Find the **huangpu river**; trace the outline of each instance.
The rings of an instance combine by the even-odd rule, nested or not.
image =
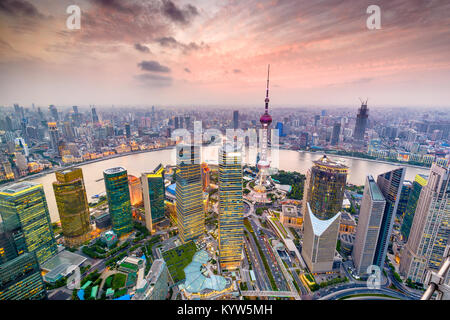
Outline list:
[[[80,165],[82,169],[88,198],[91,202],[91,196],[103,193],[105,189],[103,178],[103,170],[117,166],[121,166],[128,170],[128,174],[140,177],[141,173],[153,170],[158,164],[169,165],[175,165],[176,161],[175,154],[175,149],[168,149],[132,154],[96,162]],[[352,184],[363,185],[367,174],[372,174],[375,178],[379,174],[391,170],[401,165],[375,161],[330,155],[328,155],[332,160],[341,162],[349,167],[349,175],[347,181]],[[278,150],[278,161],[272,161],[272,164],[283,170],[292,171],[296,171],[305,174],[315,160],[321,157],[324,154],[318,152],[314,153],[289,150]],[[32,181],[43,185],[47,200],[52,222],[58,221],[59,217],[53,191],[52,184],[55,180],[55,173],[51,173],[32,179]],[[218,147],[202,147],[202,161],[212,164],[217,164],[218,160]],[[406,175],[405,179],[413,181],[416,174],[427,174],[430,169],[407,166]],[[256,152],[249,150],[244,157],[244,161],[249,164],[254,165],[256,160]]]

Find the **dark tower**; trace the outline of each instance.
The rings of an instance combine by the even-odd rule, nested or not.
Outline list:
[[[361,101],[361,106],[358,110],[354,134],[354,139],[357,140],[364,140],[364,137],[367,124],[368,114],[367,102],[368,100],[364,101]]]

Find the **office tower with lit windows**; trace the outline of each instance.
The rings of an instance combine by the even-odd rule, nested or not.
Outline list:
[[[377,184],[386,201],[386,202],[379,233],[373,264],[383,268],[391,236],[400,196],[406,170],[405,166],[397,169],[378,175],[377,180]]]
[[[8,261],[0,264],[0,301],[5,300],[40,300],[47,299],[47,294],[41,274],[39,265],[35,253],[31,252],[25,252]]]
[[[428,180],[426,185],[422,187],[418,201],[408,241],[403,249],[400,264],[400,274],[413,282],[420,283],[424,283],[427,270],[438,271],[442,263],[445,248],[449,243],[450,233],[450,169],[446,166],[442,166],[434,163],[431,168]],[[447,275],[447,284],[449,283],[450,275]]]
[[[422,189],[427,183],[428,177],[427,175],[417,174],[411,188],[410,194],[407,203],[400,230],[404,241],[407,242],[413,221],[416,210],[418,200]]]
[[[304,191],[303,203],[304,229],[304,244],[302,250],[302,254],[308,267],[312,273],[330,272],[333,267],[333,261],[339,230],[340,216],[348,171],[348,167],[340,163],[331,160],[325,156],[314,162],[313,166],[308,171]]]
[[[314,163],[307,173],[304,190],[304,203],[309,202],[312,212],[320,219],[328,219],[332,217],[341,210],[344,197],[344,193],[347,179],[348,167],[341,163],[332,161],[325,155]],[[306,205],[302,208],[306,214]]]
[[[25,252],[34,252],[40,265],[57,254],[57,247],[52,228],[50,217],[44,192],[42,185],[24,181],[0,188],[0,215],[3,222],[4,231],[8,234],[13,235],[14,245],[19,255]]]
[[[354,140],[358,140],[360,141],[364,140],[364,137],[367,125],[368,118],[368,114],[367,101],[362,101],[361,107],[358,110],[358,112],[356,120],[355,128],[353,138],[354,136]]]
[[[222,269],[232,270],[236,269],[240,266],[243,247],[243,188],[242,183],[243,179],[242,164],[242,152],[231,145],[227,144],[219,150],[219,175],[218,179],[219,183],[219,237],[218,241],[219,245],[219,262]]]
[[[180,239],[184,243],[199,237],[205,233],[205,217],[203,201],[203,196],[201,176],[200,153],[200,146],[196,145],[192,145],[178,144],[176,150],[177,165],[176,174],[176,210],[178,229]]]
[[[164,200],[165,196],[164,173],[164,168],[162,164],[159,164],[153,172],[143,173],[141,177],[141,181],[143,193],[143,197],[145,212],[145,222],[147,229],[151,232],[155,231],[153,225],[163,220],[165,216],[165,204]]]
[[[130,197],[127,171],[121,167],[116,167],[105,170],[103,174],[104,178],[108,203],[112,226],[113,230],[119,237],[132,231],[133,226]]]
[[[141,181],[140,179],[132,175],[128,175],[128,179],[130,196],[131,205],[134,206],[138,206],[142,204],[143,200],[143,195]]]
[[[52,183],[61,223],[62,231],[64,236],[65,244],[70,247],[75,247],[80,245],[89,239],[91,229],[90,224],[90,214],[83,176],[82,168],[72,168],[60,171],[55,173],[56,181]]]
[[[356,271],[360,276],[366,274],[368,267],[373,264],[377,242],[386,203],[386,201],[377,184],[373,177],[370,174],[366,179],[363,197],[361,204],[355,239],[352,254],[353,260]]]

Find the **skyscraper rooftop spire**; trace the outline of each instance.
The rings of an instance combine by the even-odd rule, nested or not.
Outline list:
[[[265,113],[268,113],[269,98],[269,84],[270,68],[270,64],[268,65],[267,82],[266,90],[265,107]]]

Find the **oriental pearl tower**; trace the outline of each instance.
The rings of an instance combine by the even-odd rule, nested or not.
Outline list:
[[[268,114],[269,102],[269,86],[270,64],[268,67],[267,82],[265,104],[265,110],[264,114],[260,118],[260,122],[262,126],[262,135],[260,145],[261,146],[260,151],[261,149],[260,159],[257,165],[259,170],[259,183],[255,186],[254,190],[261,193],[266,191],[266,180],[268,176],[268,170],[270,167],[270,163],[267,156],[268,142],[268,137],[269,127],[272,122],[272,117]]]

